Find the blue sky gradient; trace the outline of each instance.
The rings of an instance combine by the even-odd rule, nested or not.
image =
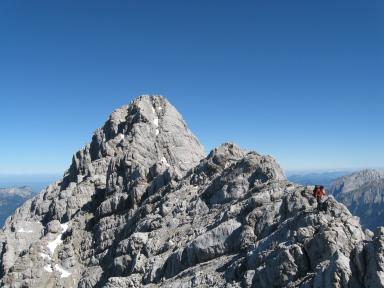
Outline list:
[[[62,173],[69,165],[73,153],[90,141],[92,132],[102,124],[113,110],[141,94],[161,94],[167,97],[177,108],[208,151],[225,141],[233,141],[246,148],[273,155],[285,169],[332,169],[374,167],[384,167],[383,109],[384,105],[384,2],[377,0],[333,0],[311,1],[306,0],[244,1],[208,0],[178,1],[83,1],[40,1],[2,0],[0,4],[0,174],[47,173]]]

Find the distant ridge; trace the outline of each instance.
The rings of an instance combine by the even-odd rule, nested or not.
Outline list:
[[[364,227],[374,230],[379,226],[384,226],[384,171],[375,169],[365,169],[340,178],[331,183],[329,189],[330,193],[334,195],[336,199],[346,205],[353,214],[359,216]]]
[[[352,172],[345,170],[341,170],[343,171],[336,171],[302,172],[297,172],[291,171],[293,172],[287,172],[287,176],[290,181],[304,185],[316,185],[318,184],[326,186],[330,185],[333,181],[343,176],[350,174]]]
[[[23,187],[0,188],[0,225],[3,226],[7,217],[14,213],[16,209],[20,206],[27,200],[33,196],[34,194],[31,187],[26,186],[22,186]]]

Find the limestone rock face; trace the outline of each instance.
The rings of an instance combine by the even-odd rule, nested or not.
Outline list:
[[[0,275],[2,287],[227,287],[382,287],[384,282],[383,231],[379,230],[373,235],[365,235],[357,218],[353,217],[345,206],[330,197],[326,203],[327,211],[319,211],[311,193],[302,186],[288,182],[282,170],[272,157],[242,150],[234,144],[226,143],[213,150],[206,157],[202,146],[188,129],[179,114],[169,102],[160,96],[143,96],[114,112],[102,128],[96,131],[90,144],[75,154],[71,166],[62,179],[50,185],[37,196],[23,205],[7,222],[0,234]]]

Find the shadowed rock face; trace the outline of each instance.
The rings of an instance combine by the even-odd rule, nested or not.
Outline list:
[[[283,172],[273,158],[242,150],[234,144],[226,143],[215,149],[206,158],[202,146],[188,129],[178,112],[161,96],[141,96],[129,105],[116,110],[102,128],[96,131],[90,144],[75,155],[71,166],[61,181],[55,182],[19,209],[8,221],[0,234],[1,256],[1,286],[6,287],[253,287],[378,287],[384,283],[382,258],[384,235],[380,229],[372,239],[367,240],[358,222],[343,205],[331,198],[327,202],[327,212],[318,212],[313,197],[301,186],[288,182]]]

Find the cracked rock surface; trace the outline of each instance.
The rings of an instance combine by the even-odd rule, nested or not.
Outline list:
[[[317,211],[317,203],[305,187],[288,182],[282,170],[272,157],[244,150],[234,144],[226,143],[214,149],[206,156],[203,147],[189,130],[179,113],[166,99],[160,96],[141,96],[129,104],[114,111],[104,126],[93,134],[91,143],[75,154],[71,165],[62,179],[52,184],[17,210],[8,220],[0,234],[0,269],[1,287],[212,287],[384,287],[384,228],[378,229],[374,235],[365,235],[357,218],[353,217],[345,206],[330,197],[326,203],[327,211]]]

